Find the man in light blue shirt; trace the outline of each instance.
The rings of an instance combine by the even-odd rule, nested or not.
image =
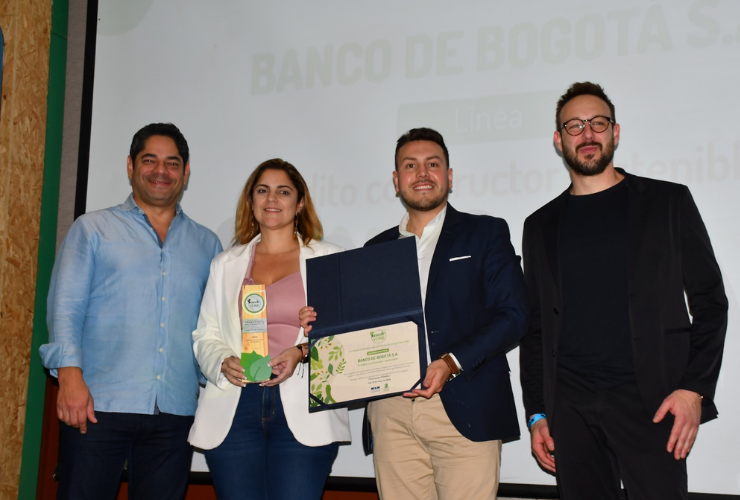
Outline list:
[[[173,124],[150,124],[135,133],[126,165],[133,192],[122,205],[81,215],[73,224],[58,251],[48,297],[49,342],[40,348],[43,363],[59,381],[57,411],[60,421],[59,498],[115,499],[124,463],[128,462],[129,498],[182,499],[186,493],[192,451],[186,440],[197,404],[200,372],[192,352],[192,337],[212,258],[223,250],[216,234],[185,216],[178,202],[190,174],[188,142]]]

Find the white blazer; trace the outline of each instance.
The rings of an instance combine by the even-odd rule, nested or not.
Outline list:
[[[230,356],[240,357],[242,343],[238,304],[239,291],[248,268],[253,247],[262,239],[259,235],[247,244],[230,248],[213,259],[201,306],[197,327],[193,334],[195,356],[207,381],[205,390],[201,391],[193,425],[190,431],[188,441],[194,446],[201,449],[213,449],[222,443],[231,427],[242,389],[233,385],[223,377],[219,377],[222,360]],[[301,443],[308,446],[321,446],[337,441],[351,441],[347,409],[327,410],[308,414],[308,371],[303,368],[303,377],[298,375],[301,368],[299,363],[294,374],[279,385],[280,394],[287,423],[295,438]],[[327,242],[313,241],[307,248],[300,239],[300,271],[306,292],[306,259],[343,251],[340,247]],[[306,342],[301,328],[294,343]]]

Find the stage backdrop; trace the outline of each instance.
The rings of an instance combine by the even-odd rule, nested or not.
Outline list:
[[[572,82],[586,80],[601,83],[614,102],[622,132],[614,163],[631,173],[688,184],[702,213],[723,272],[730,303],[730,322],[723,368],[716,396],[721,418],[703,426],[689,461],[691,491],[740,494],[740,435],[737,431],[740,344],[738,323],[740,176],[740,97],[740,2],[733,0],[626,0],[620,3],[573,1],[355,1],[283,2],[170,0],[100,0],[87,209],[94,210],[122,202],[130,191],[124,166],[132,133],[148,122],[165,121],[177,123],[190,142],[192,175],[182,203],[190,217],[216,231],[226,246],[232,236],[236,201],[247,175],[263,160],[277,156],[292,162],[305,176],[326,231],[325,239],[351,249],[401,220],[404,210],[391,185],[395,140],[416,125],[436,128],[447,138],[455,184],[449,201],[459,210],[506,218],[518,253],[524,218],[568,187],[569,178],[552,142],[556,100]],[[555,484],[531,458],[526,430],[522,440],[504,445],[501,481],[509,483]],[[354,442],[342,449],[331,473],[336,476],[373,476],[371,459],[363,456],[359,440],[361,412],[352,412]],[[517,349],[509,354],[516,395],[520,401]],[[201,456],[195,457],[194,469],[206,468]]]

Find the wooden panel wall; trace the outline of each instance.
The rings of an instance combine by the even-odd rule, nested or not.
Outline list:
[[[0,390],[0,500],[17,499],[23,441],[29,360],[39,354],[30,352],[35,291],[40,209],[43,177],[52,0],[0,0],[0,22],[5,38],[5,45],[0,122],[0,368],[2,375]]]

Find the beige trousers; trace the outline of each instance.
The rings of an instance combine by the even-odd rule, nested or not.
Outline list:
[[[368,416],[374,438],[374,465],[379,495],[382,500],[479,500],[496,499],[498,489],[501,451],[501,440],[474,442],[462,436],[449,421],[439,396],[428,399],[421,397],[410,399],[399,396],[371,402],[368,407]]]

